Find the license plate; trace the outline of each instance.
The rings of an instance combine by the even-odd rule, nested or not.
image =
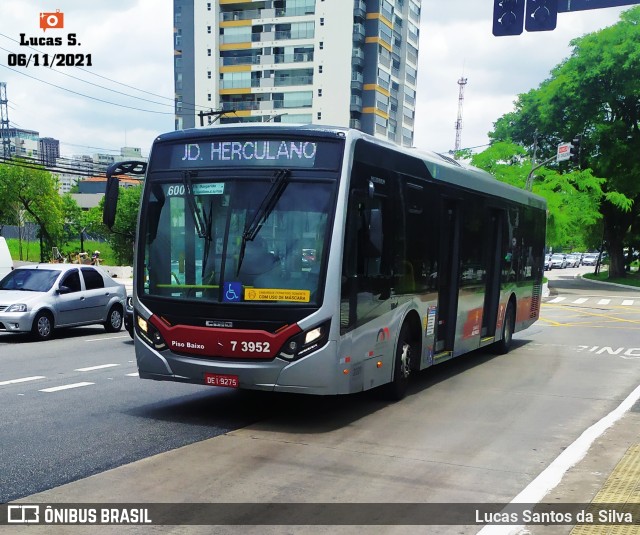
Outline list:
[[[239,388],[239,380],[237,375],[229,375],[219,374],[205,373],[205,384],[212,386],[216,386],[232,388]]]

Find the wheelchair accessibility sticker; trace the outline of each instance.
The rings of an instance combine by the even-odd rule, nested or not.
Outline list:
[[[238,282],[226,282],[224,285],[224,289],[223,302],[236,302],[242,300],[242,283]]]

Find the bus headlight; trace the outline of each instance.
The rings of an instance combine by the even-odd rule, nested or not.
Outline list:
[[[281,358],[292,361],[302,357],[311,352],[321,347],[327,342],[330,330],[331,320],[327,321],[313,328],[298,334],[289,339],[284,345],[278,356]]]
[[[137,330],[140,337],[149,345],[160,351],[167,349],[167,346],[162,336],[156,327],[150,322],[138,315],[137,318]]]

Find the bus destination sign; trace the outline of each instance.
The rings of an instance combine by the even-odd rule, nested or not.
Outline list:
[[[295,167],[311,168],[315,166],[318,149],[318,143],[309,141],[277,140],[230,140],[199,143],[190,143],[172,144],[170,150],[170,166],[182,168],[187,167],[222,167],[236,166]]]

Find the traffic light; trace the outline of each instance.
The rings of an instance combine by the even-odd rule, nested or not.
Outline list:
[[[570,156],[570,161],[576,164],[580,165],[580,152],[581,136],[577,136],[571,141]]]
[[[523,32],[525,0],[494,0],[493,27],[493,35],[498,36],[519,35]]]
[[[558,6],[558,0],[527,0],[525,22],[525,29],[528,31],[549,31],[556,29]]]

